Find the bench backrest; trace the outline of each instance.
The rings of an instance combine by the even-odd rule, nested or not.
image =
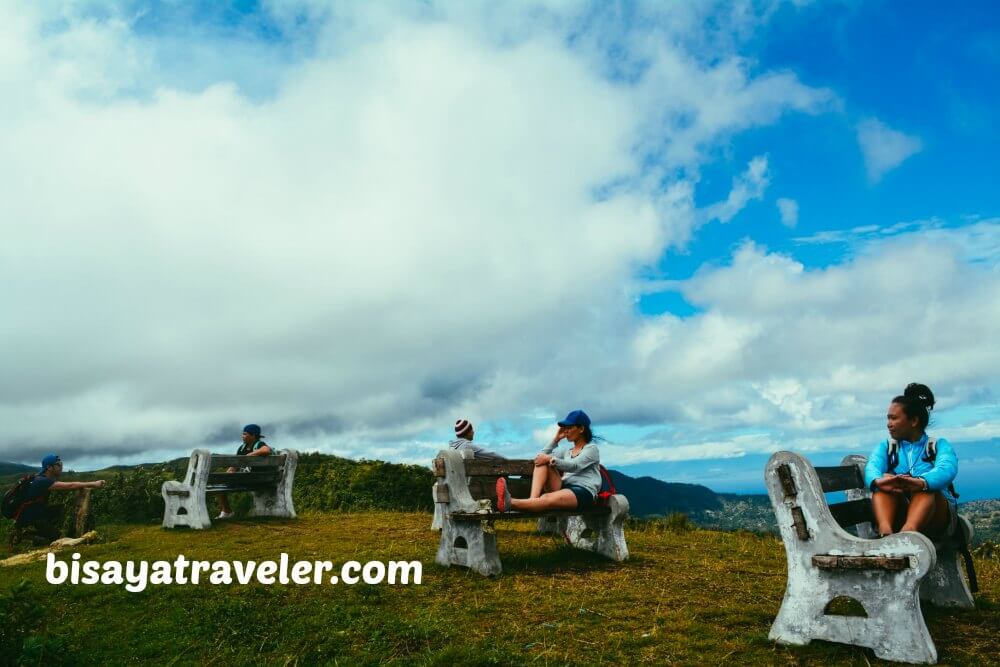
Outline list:
[[[210,487],[248,488],[277,486],[281,479],[286,461],[286,455],[260,456],[211,455],[210,465],[211,469],[236,467],[241,469],[236,472],[209,472],[207,483]],[[249,471],[241,470],[249,467]]]
[[[531,477],[535,466],[533,460],[515,460],[463,459],[465,476],[469,493],[474,500],[489,499],[496,505],[496,480],[502,476],[507,477],[509,489],[515,497],[528,496],[530,492]],[[445,477],[444,459],[439,456],[433,460],[434,475],[439,478]]]
[[[871,523],[874,519],[871,502],[864,484],[863,470],[864,458],[853,456],[844,460],[847,465],[833,466],[819,466],[813,467],[824,494],[833,492],[848,491],[848,500],[828,505],[829,511],[838,524],[845,529],[861,524]],[[790,463],[781,463],[775,469],[785,497],[792,497],[797,495],[799,491],[792,476]],[[819,498],[826,504],[825,495]],[[860,466],[856,459],[861,459]]]

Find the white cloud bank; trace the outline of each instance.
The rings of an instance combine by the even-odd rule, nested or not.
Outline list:
[[[64,454],[134,460],[189,451],[194,444],[232,441],[240,424],[253,420],[269,426],[281,445],[400,460],[423,460],[435,444],[414,441],[433,428],[444,433],[459,414],[528,434],[539,427],[535,415],[584,406],[604,423],[681,424],[671,437],[692,443],[725,441],[716,435],[767,426],[775,435],[748,440],[744,448],[770,447],[782,437],[850,426],[900,383],[921,377],[955,399],[995,378],[997,358],[976,316],[997,307],[997,271],[964,262],[958,245],[899,242],[872,258],[817,272],[747,243],[728,266],[705,270],[683,285],[685,297],[705,310],[694,318],[638,318],[631,303],[637,274],[670,247],[684,245],[705,216],[692,195],[699,168],[730,135],[793,111],[821,113],[834,98],[787,73],[755,72],[731,50],[755,20],[740,7],[715,18],[726,34],[702,31],[705,8],[653,9],[647,32],[588,25],[581,11],[530,6],[495,21],[488,6],[444,5],[410,16],[378,6],[305,4],[315,25],[299,49],[289,46],[259,71],[270,81],[249,93],[247,48],[201,40],[189,45],[219,71],[180,72],[165,55],[182,51],[177,37],[136,32],[131,18],[53,17],[32,4],[0,5],[0,136],[0,281],[4,283],[0,345],[17,353],[0,356],[0,421],[6,426],[0,459],[23,458],[57,445]],[[756,158],[710,216],[724,221],[765,190],[768,160]],[[927,262],[925,270],[913,300],[913,262]]]

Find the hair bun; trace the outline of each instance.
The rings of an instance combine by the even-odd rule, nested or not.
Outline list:
[[[933,394],[929,387],[923,384],[915,383],[910,383],[905,387],[903,395],[909,398],[917,400],[923,404],[928,410],[932,410],[935,404],[935,399]]]

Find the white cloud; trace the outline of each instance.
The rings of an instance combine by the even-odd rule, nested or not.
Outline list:
[[[745,172],[733,179],[732,187],[726,200],[710,205],[703,210],[706,220],[718,220],[724,223],[728,222],[751,201],[762,199],[765,191],[770,182],[770,174],[768,170],[768,156],[757,156],[750,161]]]
[[[922,141],[917,137],[910,136],[889,127],[874,117],[859,122],[856,128],[858,141],[862,151],[869,181],[876,184],[883,176],[922,149]]]
[[[514,11],[495,25],[488,5],[468,12],[461,3],[409,10],[368,5],[314,6],[312,30],[289,28],[293,44],[260,46],[246,36],[221,39],[194,26],[185,34],[134,30],[141,4],[99,14],[26,4],[0,6],[0,80],[7,103],[0,111],[0,216],[5,242],[0,248],[0,279],[5,284],[0,346],[19,353],[1,358],[0,419],[7,426],[1,459],[60,443],[84,456],[142,456],[223,438],[247,420],[277,426],[282,443],[357,454],[391,450],[463,412],[492,420],[532,411],[590,404],[608,388],[608,406],[625,405],[616,394],[637,327],[627,288],[638,269],[688,239],[698,221],[691,177],[729,135],[792,111],[818,113],[829,106],[832,94],[803,85],[791,73],[757,72],[731,51],[733,35],[752,28],[754,17],[724,7],[715,25],[731,26],[730,38],[694,35],[708,9],[657,9],[650,28],[621,30],[612,46],[600,25],[581,25],[583,10]],[[718,215],[730,215],[767,186],[766,158],[753,160]],[[722,346],[735,356],[754,330],[723,325]],[[608,70],[622,52],[637,68],[626,76]],[[205,55],[193,64],[172,59],[185,52]],[[710,363],[715,353],[707,346],[696,350]]]
[[[785,198],[779,198],[776,203],[780,214],[781,223],[787,227],[791,228],[795,228],[798,222],[799,214],[799,206],[796,200]]]

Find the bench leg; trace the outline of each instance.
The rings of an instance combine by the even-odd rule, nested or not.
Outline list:
[[[779,612],[769,632],[769,638],[782,644],[804,645],[815,639],[869,647],[877,657],[887,660],[920,664],[934,664],[937,660],[937,652],[921,613],[915,582],[905,573],[842,572],[834,575],[817,575],[800,578],[798,585],[788,587]],[[867,617],[825,615],[827,603],[840,596],[856,599],[865,609]]]
[[[624,522],[628,515],[628,504],[624,497],[616,495],[609,500],[611,514],[602,516],[570,516],[565,521],[563,530],[567,541],[576,548],[591,551],[618,562],[626,560],[629,555],[624,533]]]
[[[566,522],[565,518],[547,516],[539,518],[536,531],[540,534],[552,534],[563,535],[566,531]]]
[[[444,519],[439,546],[436,558],[437,563],[444,566],[458,565],[470,568],[485,576],[495,576],[501,574],[502,568],[497,549],[495,533],[485,531],[481,521],[458,522]]]
[[[168,528],[186,526],[196,529],[204,529],[211,526],[205,496],[197,493],[185,485],[177,482],[168,481],[164,483],[162,494],[165,503],[164,518],[161,527]],[[168,489],[176,491],[185,491],[189,495],[183,496],[172,494],[168,494]]]
[[[920,590],[920,597],[938,606],[964,608],[974,608],[974,597],[963,574],[960,554],[953,547],[947,547],[938,553],[938,557],[936,565],[923,580]]]
[[[448,506],[446,503],[441,503],[435,502],[434,507],[434,512],[431,526],[431,530],[439,531],[442,529],[444,518],[444,514]]]
[[[257,517],[297,518],[291,502],[291,498],[280,489],[273,492],[252,492],[253,500],[253,505],[248,516]]]

